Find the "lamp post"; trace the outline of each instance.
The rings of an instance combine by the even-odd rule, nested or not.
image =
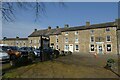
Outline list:
[[[40,38],[41,39],[40,42],[40,57],[41,63],[43,61],[42,57],[43,57],[42,53],[43,54],[42,52],[43,48],[43,40],[41,35]]]

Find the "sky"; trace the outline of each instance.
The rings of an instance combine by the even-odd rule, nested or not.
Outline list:
[[[91,25],[92,24],[95,24],[107,22],[111,22],[118,18],[118,3],[116,2],[64,2],[65,6],[61,6],[56,2],[57,3],[49,2],[44,2],[45,6],[45,14],[41,14],[43,15],[40,17],[39,16],[39,20],[35,22],[35,15],[32,10],[26,11],[28,10],[22,10],[18,8],[16,8],[15,13],[16,18],[15,18],[14,22],[8,22],[3,20],[2,25],[2,37],[6,37],[11,38],[12,36],[12,38],[17,36],[22,37],[27,37],[36,29],[40,30],[41,29],[45,29],[49,27],[47,26],[51,26],[51,28],[55,28],[57,26],[64,27],[65,24],[69,24],[70,27],[80,26],[85,25],[86,21],[89,21]]]

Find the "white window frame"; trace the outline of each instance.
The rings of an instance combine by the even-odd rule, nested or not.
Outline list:
[[[75,51],[78,52],[79,52],[79,45],[77,44],[75,45]],[[77,49],[76,46],[77,45],[78,45],[78,49],[77,51],[76,48]]]
[[[64,45],[64,49],[65,51],[69,51],[69,45]],[[67,49],[67,47],[68,47],[68,48]]]
[[[94,34],[94,30],[93,29],[89,31],[91,32],[89,33]]]
[[[20,42],[16,41],[16,45],[18,45],[18,43]]]
[[[34,41],[30,40],[30,44],[32,44],[32,42]]]
[[[108,26],[106,29],[106,33],[107,32],[111,32],[110,31],[110,28]],[[109,29],[109,31],[107,31],[107,29]]]
[[[78,43],[79,41],[78,37],[75,37],[75,43]]]
[[[107,53],[111,53],[112,51],[112,45],[113,44],[110,43],[106,44],[106,51]],[[107,51],[107,45],[110,44],[111,46],[111,51]]]
[[[60,49],[59,48],[58,43],[56,46],[56,50]]]
[[[111,42],[111,36],[109,35],[107,35],[106,38],[106,42]],[[110,41],[108,41],[108,36],[110,37]]]
[[[89,46],[90,52],[95,52],[95,44],[90,44]],[[91,51],[91,45],[94,45],[94,51]]]
[[[68,35],[68,32],[65,32],[65,35]]]
[[[93,42],[95,42],[95,40],[94,36],[92,36],[90,38],[90,42],[92,42],[92,39],[91,38],[93,37]]]
[[[37,42],[35,39],[34,41],[35,45]]]
[[[75,35],[78,35],[80,33],[77,31],[75,31]]]
[[[68,38],[65,38],[65,43],[68,43]]]

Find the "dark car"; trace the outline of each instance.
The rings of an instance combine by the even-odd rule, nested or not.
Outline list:
[[[34,51],[34,48],[32,47],[22,47],[18,49],[21,51],[28,51],[29,53]]]
[[[34,49],[33,51],[35,55],[35,57],[40,57],[40,51],[41,53],[40,49]]]
[[[35,58],[34,49],[33,47],[22,47],[18,49],[20,50],[18,51],[22,51],[23,53],[23,51],[28,53],[28,58],[32,60],[32,62]]]
[[[16,64],[23,63],[29,61],[29,57],[28,59],[29,56],[27,51],[18,50],[20,49],[16,46],[3,46],[2,49],[8,53],[10,57],[10,65],[13,66],[18,65]]]

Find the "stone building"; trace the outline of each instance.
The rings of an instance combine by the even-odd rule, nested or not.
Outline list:
[[[65,51],[77,52],[86,53],[98,53],[102,54],[113,53],[117,53],[117,38],[116,31],[117,27],[116,22],[112,22],[97,24],[90,25],[90,22],[86,22],[86,25],[85,26],[69,27],[62,29],[61,33],[56,35],[50,35],[50,46],[56,49],[62,50]]]
[[[49,45],[50,41],[49,43],[50,39],[49,36],[51,35],[55,35],[59,33],[60,32],[58,26],[57,29],[51,29],[50,25],[48,28],[49,29],[39,30],[35,29],[33,33],[31,33],[28,37],[29,47],[36,47],[34,48],[44,47],[45,48],[51,46]]]
[[[2,41],[2,44],[6,44],[10,46],[13,46],[24,47],[28,46],[28,38],[21,38],[17,37],[15,38],[10,38],[4,37]]]
[[[118,25],[118,20],[113,21],[115,22],[111,22],[96,24],[92,24],[91,26],[90,22],[86,22],[86,25],[82,26],[78,26],[70,27],[69,26],[67,23],[64,28],[59,28],[59,26],[55,26],[57,27],[53,29],[52,30],[50,26],[49,25],[48,29],[39,30],[35,29],[28,37],[29,38],[5,38],[1,41],[0,42],[4,42],[2,43],[15,46],[20,46],[18,47],[25,46],[38,48],[41,47],[43,48],[47,47],[51,47],[58,50],[63,51],[79,52],[82,53],[94,53],[105,54],[112,53],[117,54],[120,50],[120,27]]]

